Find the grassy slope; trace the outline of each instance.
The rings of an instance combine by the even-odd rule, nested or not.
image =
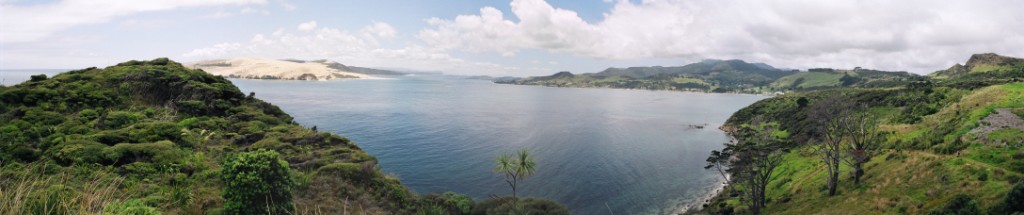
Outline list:
[[[956,194],[964,193],[975,197],[983,209],[996,204],[1016,181],[1020,181],[1024,172],[1024,152],[1017,146],[994,146],[968,141],[966,148],[957,153],[939,154],[928,148],[950,143],[978,125],[978,121],[997,108],[1021,107],[1024,102],[1024,83],[1014,83],[978,89],[945,106],[936,113],[926,116],[917,123],[903,124],[888,122],[882,125],[881,129],[896,132],[890,136],[883,154],[877,156],[866,165],[866,174],[862,185],[853,185],[847,167],[843,166],[838,196],[828,197],[825,184],[825,171],[819,158],[805,146],[794,148],[786,155],[784,164],[780,166],[768,188],[769,203],[766,210],[771,214],[875,214],[924,213],[942,205]],[[896,118],[902,107],[876,105],[870,110],[883,119]],[[784,96],[768,101],[772,103],[788,103],[792,100]],[[945,133],[931,131],[941,127],[948,127],[953,132]],[[950,90],[945,93],[955,98],[960,91]],[[920,143],[923,139],[937,139],[941,142]],[[730,205],[739,206],[735,198],[727,201]],[[769,104],[760,108],[775,107]],[[782,111],[768,109],[769,112]]]
[[[797,87],[801,88],[824,87],[832,87],[841,85],[840,79],[844,75],[837,73],[815,72],[800,72],[787,76],[785,76],[773,82],[770,86],[777,89],[787,89],[793,86],[794,82],[802,78],[803,80]]]

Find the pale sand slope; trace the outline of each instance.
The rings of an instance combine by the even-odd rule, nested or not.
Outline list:
[[[245,57],[223,60],[210,60],[191,63],[186,65],[188,68],[201,69],[212,74],[235,78],[260,79],[310,80],[326,80],[351,78],[370,79],[376,78],[365,74],[356,73],[330,68],[323,63],[309,62],[302,63],[280,60]]]

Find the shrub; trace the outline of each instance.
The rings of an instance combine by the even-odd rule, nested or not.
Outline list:
[[[96,111],[92,109],[86,109],[79,112],[79,116],[87,120],[93,120],[99,117],[99,113]]]
[[[157,165],[166,165],[179,164],[182,159],[187,157],[187,152],[179,150],[173,142],[167,141],[162,141],[153,143],[121,143],[104,150],[103,155],[108,159],[118,164],[129,164],[135,162],[151,162]]]
[[[122,111],[113,111],[115,112],[110,112],[103,123],[107,126],[111,128],[121,128],[132,124],[138,121],[142,118],[141,114],[137,113]]]
[[[259,150],[252,152],[246,152],[228,158],[223,165],[222,176],[226,186],[223,194],[225,199],[224,210],[225,214],[289,214],[294,212],[291,194],[294,183],[289,171],[288,163],[280,158],[279,154],[275,151]]]
[[[129,135],[129,136],[133,142],[152,142],[164,140],[168,140],[183,143],[185,141],[179,141],[181,138],[181,128],[176,123],[161,121],[160,122],[142,123],[135,125]],[[184,145],[187,147],[192,147],[189,145]]]
[[[184,128],[190,128],[188,129],[194,128],[199,123],[199,119],[195,117],[191,117],[191,118],[184,119],[180,121],[179,121],[177,125]]]
[[[977,204],[970,196],[963,194],[958,194],[952,199],[943,207],[932,211],[928,214],[933,215],[969,215],[980,214],[980,210]]]
[[[30,82],[36,82],[43,81],[47,79],[47,75],[43,74],[39,74],[37,75],[31,75],[30,78]]]
[[[436,195],[436,193],[430,193],[430,195],[424,196],[420,205],[423,206],[441,206],[447,211],[451,212],[450,214],[456,215],[463,214],[470,214],[473,210],[473,199],[452,191],[447,191],[440,195]]]
[[[68,142],[60,144],[54,147],[49,149],[48,153],[50,157],[59,162],[66,165],[73,164],[80,164],[99,163],[104,161],[103,152],[107,147],[106,145],[92,141],[84,140],[73,140]]]
[[[1011,190],[1007,193],[1002,202],[998,205],[992,210],[991,214],[1013,214],[1024,213],[1024,182],[1020,182],[1015,184]]]
[[[475,202],[468,196],[452,192],[445,192],[442,196],[445,200],[446,204],[455,206],[461,212],[464,214],[470,213],[472,208]]]

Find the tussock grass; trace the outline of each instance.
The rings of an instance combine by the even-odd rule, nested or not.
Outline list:
[[[126,197],[124,193],[118,192],[118,188],[124,180],[120,177],[105,177],[93,175],[82,181],[72,180],[76,173],[69,170],[65,170],[59,174],[48,175],[41,173],[49,168],[47,163],[33,163],[26,165],[0,165],[4,167],[4,173],[0,179],[0,214],[6,215],[23,214],[100,214],[108,204],[122,201]],[[8,171],[20,168],[21,171]]]

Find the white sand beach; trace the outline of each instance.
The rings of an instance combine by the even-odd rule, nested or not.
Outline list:
[[[239,58],[201,61],[187,64],[186,66],[190,68],[201,69],[212,74],[235,78],[260,79],[306,80],[361,79],[376,79],[378,78],[364,74],[330,68],[325,63],[315,62],[305,62],[301,63],[292,61],[246,57]]]

